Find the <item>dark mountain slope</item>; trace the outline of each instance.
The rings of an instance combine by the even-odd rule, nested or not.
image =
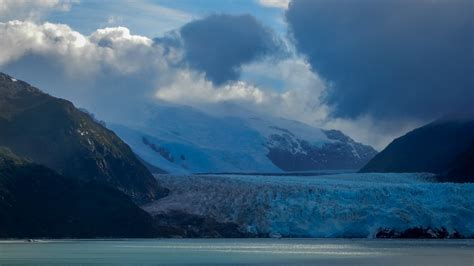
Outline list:
[[[166,195],[167,190],[159,186],[157,182],[146,168],[135,156],[129,147],[112,132],[104,127],[87,114],[75,108],[73,104],[65,100],[56,98],[46,94],[24,82],[18,81],[7,75],[0,73],[0,146],[6,146],[20,156],[53,169],[59,173],[68,176],[76,177],[82,180],[91,180],[108,184],[122,191],[133,198],[136,202],[143,203]]]
[[[450,166],[449,170],[439,176],[440,181],[463,182],[474,182],[474,141],[467,150],[463,152],[453,161],[451,166]]]
[[[123,193],[109,186],[96,184],[91,181],[82,181],[60,175],[46,167],[28,162],[13,154],[8,150],[0,147],[0,238],[81,238],[104,237],[150,237],[155,235],[155,231],[152,218],[145,212],[139,208]]]
[[[361,171],[364,172],[422,172],[445,173],[453,168],[453,173],[458,169],[464,169],[462,166],[464,161],[468,160],[469,154],[464,157],[461,155],[467,151],[474,141],[474,119],[470,118],[455,119],[453,118],[446,118],[434,122],[414,130],[401,137],[396,139],[381,152],[370,161]],[[458,159],[460,165],[456,166]]]

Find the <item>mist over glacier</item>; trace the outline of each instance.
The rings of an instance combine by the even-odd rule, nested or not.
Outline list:
[[[474,236],[474,184],[435,183],[431,179],[433,175],[420,173],[412,174],[367,174],[345,173],[343,174],[312,176],[264,176],[242,175],[184,175],[178,176],[158,175],[157,179],[166,187],[173,191],[170,195],[144,207],[148,211],[153,214],[166,213],[172,210],[178,210],[198,215],[209,216],[221,222],[234,222],[248,232],[266,234],[276,234],[293,237],[373,237],[381,229],[389,229],[399,231],[417,227],[445,228],[451,233],[455,231],[464,236]]]

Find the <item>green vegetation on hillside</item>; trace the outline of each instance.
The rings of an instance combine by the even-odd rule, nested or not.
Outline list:
[[[0,238],[86,238],[109,237],[151,237],[157,235],[152,219],[149,215],[134,204],[128,196],[113,188],[90,181],[82,181],[60,175],[48,168],[27,161],[15,155],[7,149],[0,147]]]
[[[93,181],[110,185],[118,189],[131,197],[138,203],[145,203],[167,195],[167,190],[159,186],[157,182],[146,168],[136,157],[128,146],[112,132],[93,119],[90,115],[75,108],[73,104],[65,100],[56,98],[46,94],[24,82],[13,80],[10,76],[0,73],[0,146],[8,147],[16,154],[38,164],[44,165],[64,175],[78,178],[85,181]]]

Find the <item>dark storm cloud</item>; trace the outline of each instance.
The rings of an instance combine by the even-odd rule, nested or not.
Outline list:
[[[287,11],[286,16],[291,34],[299,51],[307,56],[312,68],[332,84],[324,100],[334,108],[334,116],[351,118],[364,114],[370,114],[377,118],[402,118],[431,119],[447,113],[473,111],[474,105],[474,0],[363,0],[359,1],[345,0],[294,0]]]
[[[278,50],[280,46],[279,42],[272,31],[266,28],[251,15],[226,15],[212,15],[205,18],[188,23],[180,29],[180,33],[185,51],[185,58],[190,67],[205,72],[207,77],[216,84],[221,84],[227,81],[238,79],[241,65]]]

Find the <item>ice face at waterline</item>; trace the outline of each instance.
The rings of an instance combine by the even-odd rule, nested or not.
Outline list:
[[[145,207],[151,213],[162,213],[171,210],[180,210],[195,214],[210,216],[219,221],[235,222],[250,232],[277,234],[285,236],[318,237],[372,237],[381,228],[388,228],[400,231],[415,227],[445,228],[451,232],[456,231],[465,236],[474,236],[474,184],[435,183],[430,181],[431,174],[352,174],[317,176],[263,176],[233,175],[187,176],[157,176],[158,180],[172,191],[171,195]]]

